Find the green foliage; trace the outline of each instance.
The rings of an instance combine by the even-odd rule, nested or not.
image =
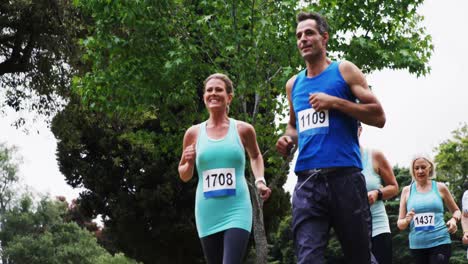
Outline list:
[[[334,34],[329,44],[329,50],[333,55],[352,61],[366,73],[386,68],[395,69],[406,69],[411,73],[418,76],[427,74],[430,70],[428,64],[433,48],[431,41],[431,36],[426,33],[422,25],[423,17],[416,12],[418,8],[423,2],[423,0],[386,1],[350,0],[340,1],[328,0],[314,3],[308,8],[325,14]]]
[[[179,42],[178,36],[173,36],[175,20],[173,12],[178,12],[172,1],[76,1],[82,10],[92,16],[96,22],[90,30],[92,34],[80,42],[86,50],[82,60],[92,67],[82,78],[75,78],[75,86],[82,99],[90,108],[100,110],[107,110],[124,115],[138,114],[151,110],[157,117],[166,114],[166,107],[160,108],[171,102],[178,104],[183,104],[190,105],[195,95],[195,86],[186,82],[180,83],[171,83],[172,80],[185,80],[183,69],[174,70],[171,76],[167,76],[167,65],[170,61],[171,49],[174,44]],[[107,104],[111,102],[121,102],[117,107],[109,109]],[[174,61],[174,66],[181,64]],[[190,61],[187,57],[185,64]]]
[[[463,245],[461,241],[462,233],[460,236],[457,231],[457,235],[455,236],[452,235],[452,255],[450,259],[450,263],[456,264],[460,264],[467,263],[467,250],[466,245]]]
[[[77,71],[80,66],[77,62],[79,55],[77,37],[84,34],[83,19],[72,5],[70,0],[17,0],[15,1],[0,1],[0,8],[0,55],[0,82],[2,101],[0,106],[8,106],[17,111],[25,109],[47,116],[51,115],[64,103],[64,99],[69,95],[71,76]],[[21,119],[15,123],[20,125],[25,121]]]
[[[461,201],[463,193],[465,190],[464,185],[468,183],[468,124],[464,123],[459,128],[452,132],[452,138],[441,143],[436,149],[437,153],[435,157],[436,167],[436,176],[438,181],[441,181],[446,183],[456,202],[461,209]],[[463,233],[462,229],[461,228],[452,236],[452,248],[453,252],[451,262],[456,263],[466,263],[466,251],[461,243],[460,243]],[[446,213],[445,217],[447,221],[452,214]]]
[[[404,186],[408,186],[412,182],[412,178],[409,169],[410,168],[404,167],[395,166],[394,168],[393,166],[393,171],[400,188],[400,193]]]
[[[0,233],[0,238],[3,245],[3,255],[5,264],[15,264],[28,263],[32,264],[47,263],[55,264],[70,263],[83,264],[108,263],[131,264],[136,262],[121,255],[112,256],[103,248],[98,245],[95,237],[87,231],[81,228],[76,223],[68,223],[64,222],[62,217],[67,213],[67,204],[59,201],[51,201],[46,198],[41,200],[35,211],[32,206],[32,201],[29,196],[25,196],[22,200],[19,206],[13,208],[5,214],[5,222]]]
[[[274,264],[290,264],[297,263],[296,257],[294,251],[294,245],[291,227],[291,222],[292,216],[289,214],[282,219],[277,230],[271,237],[272,243],[269,256],[269,263]]]
[[[2,143],[0,143],[0,223],[2,220],[2,216],[11,206],[17,192],[16,188],[19,180],[18,171],[19,162],[14,157],[16,151],[16,147],[9,147]]]
[[[452,138],[445,141],[436,148],[437,153],[435,159],[437,167],[437,179],[440,181],[446,182],[456,201],[459,205],[464,191],[464,184],[468,183],[468,124],[465,123],[458,129],[452,132]]]
[[[84,217],[94,218],[100,213],[105,225],[101,242],[110,251],[124,251],[127,255],[147,263],[195,263],[202,260],[201,249],[195,227],[194,216],[194,183],[184,184],[178,179],[177,170],[178,154],[172,150],[180,147],[177,137],[180,128],[162,128],[158,120],[143,121],[139,120],[112,119],[107,116],[83,110],[75,104],[69,104],[66,109],[55,117],[51,128],[58,139],[58,158],[60,169],[66,176],[67,182],[74,187],[85,187],[87,190],[80,194],[79,209]]]

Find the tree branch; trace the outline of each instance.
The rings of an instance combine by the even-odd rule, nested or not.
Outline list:
[[[29,63],[25,62],[19,63],[15,63],[11,60],[7,60],[1,63],[0,64],[0,76],[8,73],[27,72],[29,69]]]

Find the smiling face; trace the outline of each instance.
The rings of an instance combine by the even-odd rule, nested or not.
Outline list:
[[[232,98],[232,93],[228,93],[226,89],[226,84],[223,80],[216,78],[212,78],[207,81],[205,87],[204,92],[204,96],[203,94],[205,104],[208,110],[226,110],[228,105],[230,105]]]
[[[320,34],[316,20],[311,19],[307,19],[298,23],[296,30],[296,36],[297,46],[299,50],[302,57],[306,60],[315,58],[322,55],[326,55],[326,44],[328,40],[328,33],[326,32]]]
[[[413,163],[413,169],[412,167],[414,179],[419,182],[424,182],[428,180],[429,180],[432,175],[433,166],[425,159],[423,158],[417,158]]]

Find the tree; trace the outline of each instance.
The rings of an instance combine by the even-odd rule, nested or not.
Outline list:
[[[92,264],[97,263],[117,263],[126,264],[137,263],[120,254],[111,255],[98,245],[94,236],[87,231],[81,228],[75,223],[70,222],[66,223],[62,217],[66,214],[67,208],[67,203],[60,201],[51,201],[47,198],[43,198],[38,205],[36,210],[33,210],[33,202],[29,196],[25,196],[19,204],[5,214],[6,221],[0,233],[1,240],[6,242],[3,252],[4,264],[10,264],[29,263],[33,264],[46,263],[75,263],[79,264],[86,263]]]
[[[441,181],[446,183],[459,207],[461,208],[461,201],[464,190],[463,185],[468,182],[468,124],[464,123],[457,129],[452,132],[452,138],[448,139],[443,142],[435,149],[437,153],[435,157],[436,167],[436,176],[438,181]],[[451,263],[462,263],[466,262],[466,252],[460,241],[463,234],[463,230],[459,230],[452,236],[452,247],[453,251],[451,261]],[[446,213],[446,220],[452,216],[448,213]]]
[[[291,224],[292,216],[287,214],[281,222],[275,234],[271,236],[272,246],[271,246],[269,263],[276,264],[292,264],[297,263],[296,257],[294,253],[293,237],[291,228]]]
[[[0,61],[0,84],[5,93],[1,93],[5,98],[1,105],[11,107],[16,111],[27,109],[46,116],[50,116],[63,104],[64,100],[70,93],[70,78],[77,71],[72,65],[78,66],[77,60],[79,56],[77,38],[82,32],[82,19],[69,0],[18,0],[16,1],[1,1],[0,6]],[[21,125],[25,121],[21,119],[17,121],[17,125]]]
[[[74,110],[64,112],[55,132],[62,143],[59,152],[62,171],[73,186],[82,186],[89,190],[81,196],[91,213],[104,214],[109,225],[124,226],[126,222],[118,218],[119,213],[132,214],[144,207],[124,207],[135,203],[148,205],[165,204],[172,200],[159,198],[159,194],[171,197],[182,188],[175,173],[184,129],[206,117],[201,99],[203,78],[214,72],[227,72],[236,84],[236,98],[231,108],[231,116],[250,122],[255,126],[266,165],[266,175],[275,195],[264,206],[266,233],[271,233],[279,225],[281,217],[289,212],[289,197],[282,189],[286,173],[284,162],[275,153],[274,144],[282,128],[272,125],[285,108],[278,98],[284,94],[284,83],[302,63],[295,48],[294,31],[294,18],[301,1],[112,1],[77,1],[82,11],[93,18],[95,23],[88,31],[92,33],[81,42],[85,51],[84,60],[91,69],[74,79],[74,87],[81,102],[73,106]],[[328,16],[336,34],[329,44],[330,56],[351,59],[366,72],[384,68],[405,69],[418,75],[425,75],[429,70],[427,64],[432,48],[429,37],[419,23],[422,19],[415,11],[422,1],[374,2],[361,0],[336,3],[332,0],[307,3],[308,8],[321,11]],[[261,221],[262,205],[252,194],[255,218],[254,231],[258,263],[266,263],[266,241]],[[143,218],[147,215],[139,213],[135,215],[143,231],[128,235],[136,239],[136,234],[152,232],[166,233],[166,226],[154,226],[152,221],[161,221],[159,216]],[[147,167],[137,161],[146,159],[150,163],[158,164],[167,170],[154,170],[156,181],[150,182]],[[90,132],[80,128],[73,119],[82,115],[87,119],[85,124],[91,124],[88,128],[100,132],[86,136]],[[121,247],[134,256],[143,254],[120,239]],[[157,190],[152,201],[146,204],[146,194],[152,193]],[[130,155],[139,155],[137,150],[150,155],[135,159]],[[113,188],[101,188],[111,184],[102,178],[115,180]],[[175,201],[188,201],[192,191]],[[127,146],[127,153],[109,151]],[[160,251],[168,253],[170,248],[168,243]],[[67,122],[71,128],[79,131],[67,132]],[[114,229],[114,235],[119,238],[118,230]],[[179,218],[168,218],[177,223]],[[141,181],[149,185],[136,185]]]
[[[18,162],[15,158],[14,155],[16,151],[16,147],[9,147],[2,143],[0,146],[0,231],[5,224],[5,220],[4,216],[7,211],[12,207],[14,202],[17,197],[17,189],[19,180],[18,171]],[[1,238],[0,241],[0,252],[2,252],[5,244]],[[5,263],[5,259],[1,253],[2,263]]]
[[[456,202],[460,204],[461,199],[464,191],[463,187],[468,181],[468,124],[464,123],[460,128],[452,132],[452,138],[445,141],[436,148],[437,153],[435,157],[435,161],[437,166],[437,178],[441,181],[447,182]]]
[[[73,104],[69,105],[53,119],[52,129],[58,140],[58,158],[61,171],[66,175],[68,183],[74,187],[83,186],[88,190],[81,193],[78,202],[80,211],[85,218],[93,218],[100,214],[105,225],[101,242],[112,252],[123,251],[130,256],[146,263],[197,263],[198,260],[202,261],[201,249],[196,232],[193,211],[193,199],[194,193],[193,184],[185,185],[178,179],[177,171],[172,169],[177,166],[178,161],[172,149],[178,147],[175,136],[166,136],[158,122],[152,121],[110,119],[109,117],[83,110]],[[168,146],[166,148],[155,146]]]
[[[14,155],[16,151],[16,147],[9,147],[2,143],[0,146],[0,224],[1,222],[1,216],[12,206],[12,202],[15,197],[15,193],[17,192],[16,188],[15,188],[19,181],[18,170],[19,163],[15,159]]]

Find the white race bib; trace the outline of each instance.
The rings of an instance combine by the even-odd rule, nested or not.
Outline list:
[[[236,191],[236,181],[235,168],[219,168],[203,171],[203,191],[205,198],[219,197],[224,196],[228,196],[235,195]]]
[[[325,127],[328,128],[329,126],[329,112],[328,110],[316,111],[312,108],[307,108],[309,109],[302,110],[298,112],[298,119],[299,133],[312,129]]]
[[[435,214],[433,213],[422,213],[418,214],[415,214],[413,219],[413,223],[416,231],[420,231],[433,230],[435,227]]]

